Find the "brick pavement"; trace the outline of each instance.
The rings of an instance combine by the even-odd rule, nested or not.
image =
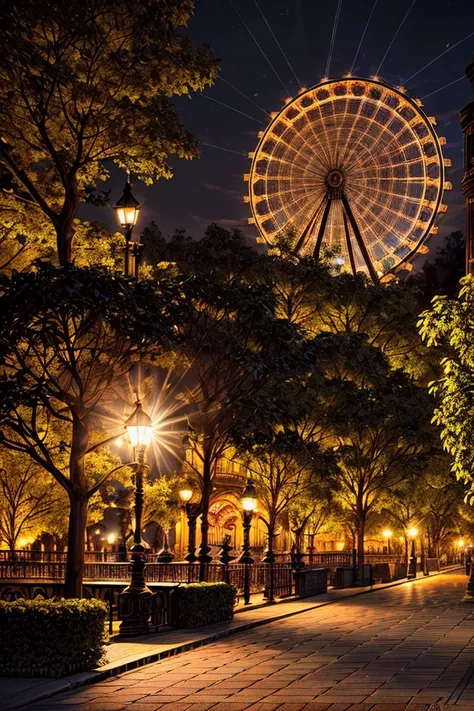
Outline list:
[[[32,711],[158,711],[295,711],[427,711],[433,709],[474,710],[474,608],[459,602],[466,584],[466,575],[456,572],[408,585],[399,586],[310,611],[257,628],[76,691],[23,707]]]

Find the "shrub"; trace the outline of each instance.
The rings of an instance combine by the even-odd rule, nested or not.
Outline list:
[[[98,665],[102,661],[106,639],[105,624],[107,616],[107,606],[100,600],[51,600],[35,599],[10,602],[0,601],[0,645],[0,668],[3,676],[38,676],[57,677],[90,669]]]
[[[194,583],[182,585],[178,588],[178,627],[183,628],[194,628],[232,619],[233,617],[237,590],[234,586],[221,582],[216,583]]]

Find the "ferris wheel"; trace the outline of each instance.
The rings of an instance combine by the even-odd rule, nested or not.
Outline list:
[[[437,214],[447,210],[442,203],[443,190],[452,187],[445,180],[445,168],[451,162],[444,158],[441,147],[447,141],[438,137],[434,127],[437,122],[423,113],[420,100],[409,98],[401,87],[397,89],[378,79],[345,78],[325,81],[289,100],[280,112],[271,115],[272,120],[267,129],[259,134],[260,141],[252,157],[251,172],[245,176],[249,183],[249,197],[253,217],[249,221],[257,225],[263,241],[271,245],[286,230],[292,237],[294,251],[301,255],[311,255],[318,259],[328,247],[335,251],[337,265],[353,273],[364,271],[374,281],[401,268],[411,269],[410,258],[418,251],[428,251],[423,243],[427,236],[436,232],[434,224]]]

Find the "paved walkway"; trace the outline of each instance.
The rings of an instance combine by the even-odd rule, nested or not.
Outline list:
[[[82,689],[22,708],[40,711],[65,709],[72,711],[206,711],[339,711],[351,708],[358,711],[427,711],[431,704],[441,704],[435,708],[474,709],[474,607],[459,602],[466,585],[466,576],[459,571],[341,601],[335,605],[321,607],[256,628]]]

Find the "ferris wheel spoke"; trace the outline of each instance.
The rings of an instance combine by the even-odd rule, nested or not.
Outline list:
[[[341,198],[347,218],[348,218],[362,256],[365,262],[370,275],[374,283],[378,283],[379,279],[371,260],[367,249],[352,211],[349,203],[343,191]]]
[[[294,160],[289,160],[285,158],[272,154],[262,153],[264,157],[265,157],[269,160],[277,161],[285,165],[288,165],[292,170],[295,164]],[[306,165],[304,170],[318,177],[325,174],[324,173],[313,168],[311,168]],[[295,149],[291,149],[296,153],[298,153]],[[305,156],[304,158],[306,161],[307,159]]]
[[[382,126],[373,119],[369,119],[366,126],[365,130],[361,131],[356,140],[354,140],[352,146],[348,145],[344,157],[344,163],[350,165],[352,162],[355,156],[360,154],[361,147],[366,148],[364,141],[367,137],[370,137],[369,143],[373,145],[379,146],[380,137],[386,134],[389,136],[388,131],[385,126]],[[379,130],[371,135],[371,131],[375,125]],[[393,139],[390,137],[389,144]]]
[[[308,116],[308,112],[305,112],[305,118],[308,126],[311,131],[314,140],[318,145],[320,147],[323,154],[322,156],[320,152],[318,158],[324,166],[327,173],[331,168],[331,163],[330,156],[326,149],[326,147],[321,140],[321,135],[316,133],[314,126],[309,120]]]
[[[366,210],[365,214],[361,214],[359,209],[358,220],[363,224],[362,234],[366,235],[370,233],[375,234],[375,241],[385,245],[383,237],[377,237],[376,226],[380,226],[380,231],[381,235],[387,234],[388,230],[402,243],[407,239],[398,231],[394,222],[393,217],[395,216],[401,219],[408,220],[414,227],[416,223],[416,218],[407,218],[406,214],[398,213],[391,210],[390,213],[392,219],[388,219],[386,211],[381,205],[377,211],[376,205],[372,205],[374,209],[370,210]]]
[[[392,158],[392,156],[405,152],[409,148],[416,146],[418,147],[418,141],[412,141],[402,146],[398,145],[393,148],[389,150],[385,150],[381,152],[377,156],[379,160]],[[373,157],[369,155],[366,159],[361,161],[359,165],[362,169],[372,161],[373,163]],[[413,158],[408,160],[419,162],[419,157],[417,158]],[[403,162],[406,162],[406,158],[405,158]],[[392,141],[389,145],[391,145]]]
[[[279,137],[275,136],[275,140],[282,143],[289,148],[306,160],[308,154],[312,159],[314,156],[314,147],[305,137],[304,133],[300,132],[299,137],[303,143],[303,144],[298,151],[292,144],[288,143],[286,134],[291,130],[295,130],[292,125],[287,125],[286,130]],[[303,154],[303,148],[305,146],[307,147],[307,151]]]
[[[273,198],[278,198],[282,202],[287,196],[292,201],[287,203],[287,209],[304,198],[310,200],[318,197],[322,192],[318,185],[316,189],[309,191],[304,187],[298,188],[294,187],[281,190],[276,193],[267,193],[267,197],[263,199],[268,202]],[[260,201],[255,204],[260,204]],[[270,212],[274,212],[271,209]]]
[[[318,107],[319,112],[320,120],[318,124],[322,129],[322,133],[325,139],[325,144],[327,148],[328,160],[328,169],[331,169],[335,167],[335,159],[333,147],[333,142],[331,139],[327,129],[327,122],[321,110],[321,107]]]
[[[272,210],[270,213],[275,221],[279,222],[278,216],[281,214],[284,218],[285,226],[289,223],[297,225],[299,216],[308,211],[308,198],[306,195],[302,195],[286,205],[287,206],[282,206],[275,211]],[[296,208],[291,215],[292,209],[295,205]],[[302,205],[299,204],[304,201]]]
[[[352,145],[353,137],[360,119],[361,119],[362,113],[363,108],[366,106],[367,100],[365,99],[359,102],[359,107],[357,112],[352,123],[348,136],[346,137],[345,148],[344,152],[341,157],[341,165],[346,163],[346,154],[350,146]]]
[[[406,194],[403,194],[390,191],[385,188],[381,189],[376,187],[371,187],[367,185],[364,185],[356,191],[351,183],[351,185],[349,192],[353,194],[357,193],[360,196],[367,196],[367,192],[374,193],[379,198],[391,197],[395,199],[399,199],[405,202],[413,203],[418,205],[420,202],[420,198]],[[379,202],[379,200],[371,200],[374,202]]]

